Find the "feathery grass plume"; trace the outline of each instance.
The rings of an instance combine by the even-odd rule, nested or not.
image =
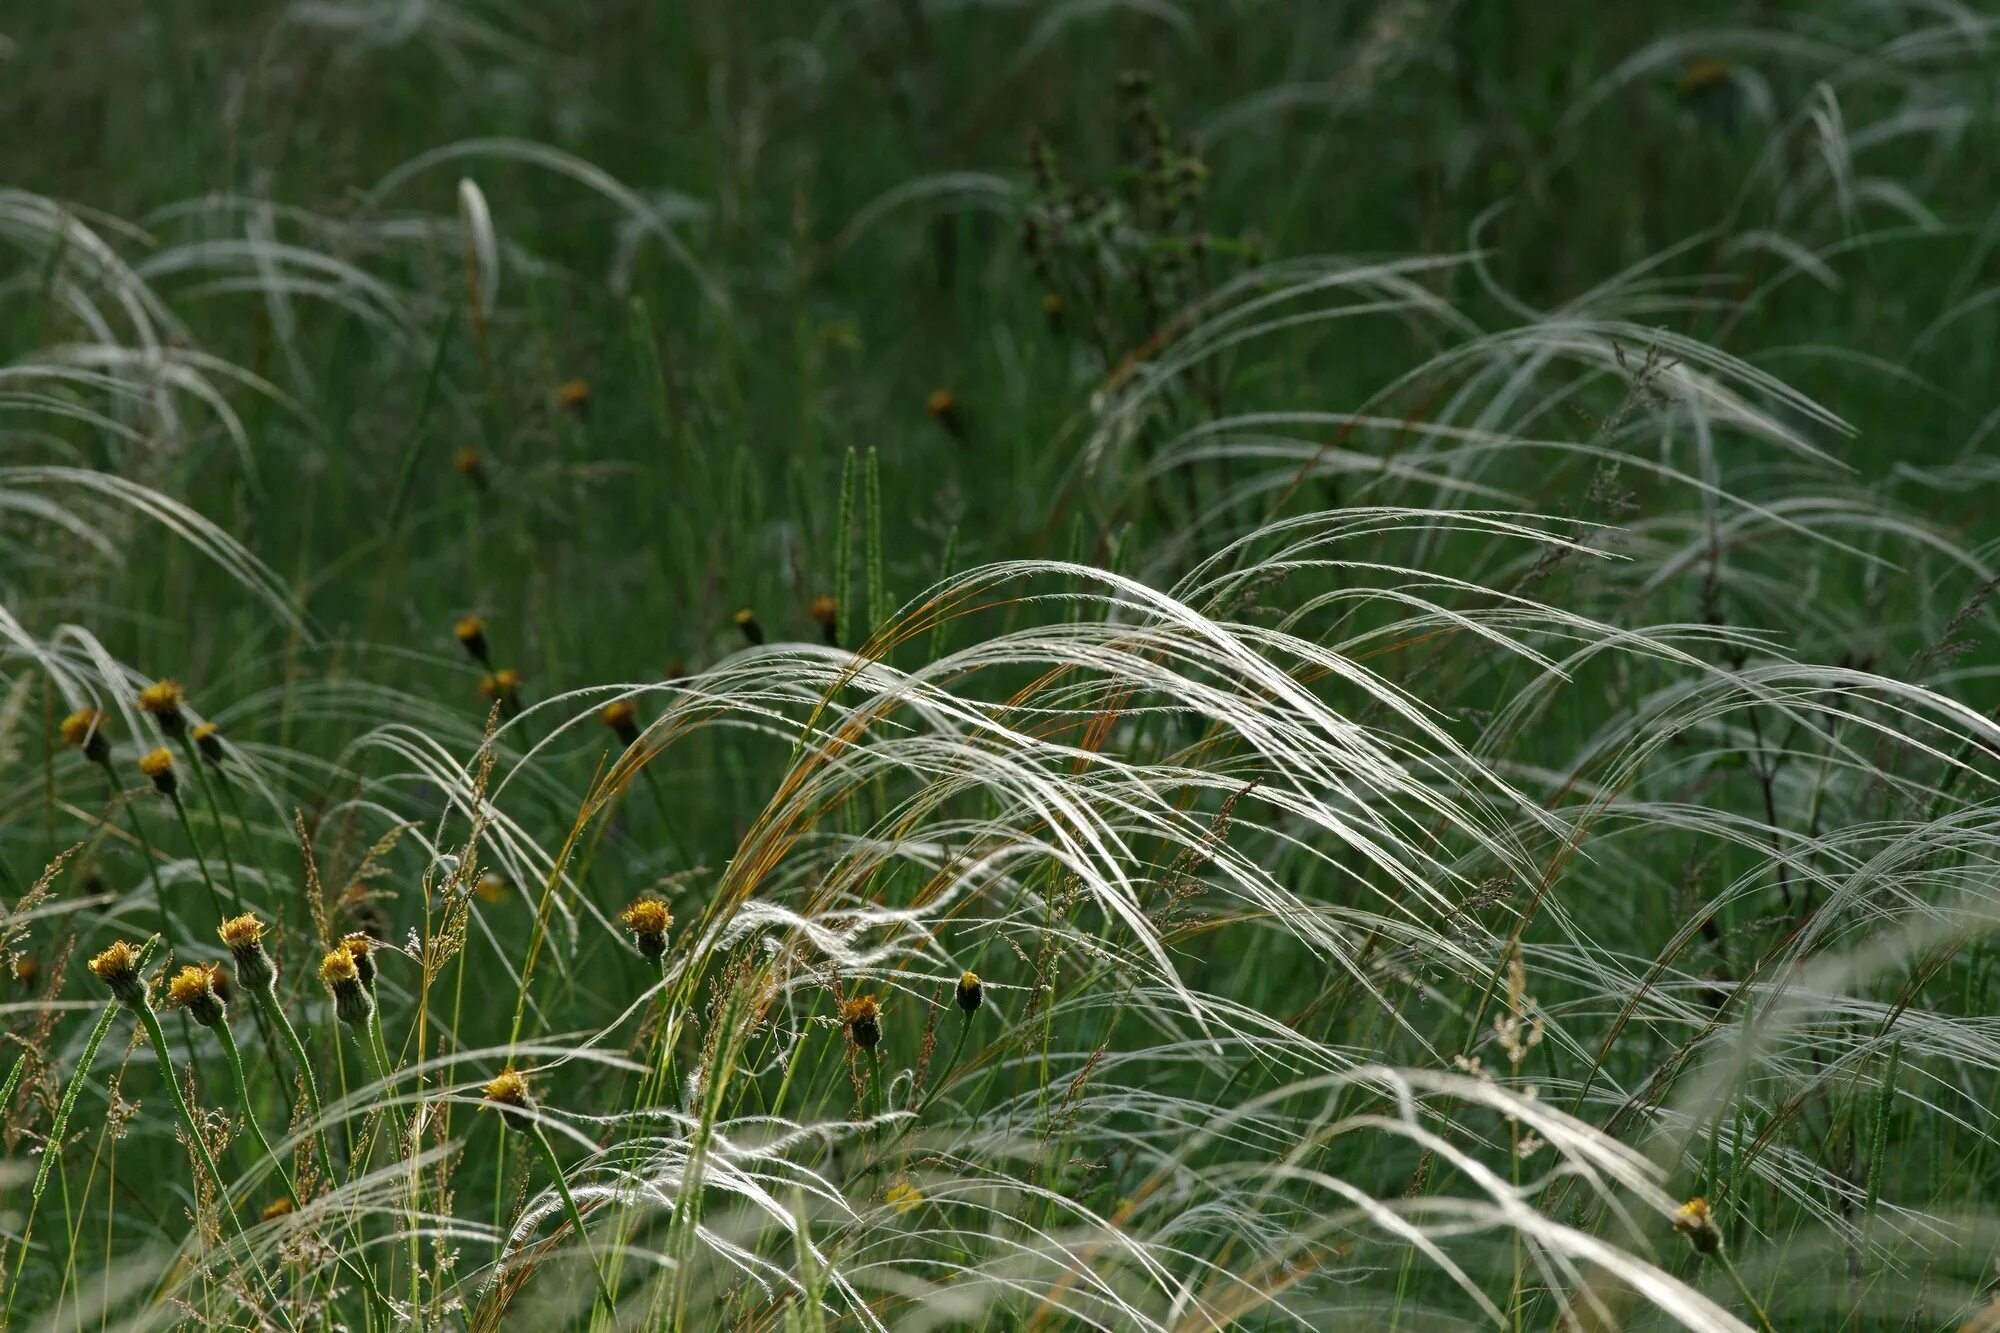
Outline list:
[[[820,626],[823,642],[830,647],[839,647],[839,606],[836,598],[831,595],[822,595],[815,598],[809,608],[810,617]]]
[[[218,965],[210,961],[182,966],[169,982],[168,997],[171,1004],[187,1011],[194,1021],[208,1028],[213,1028],[226,1021],[226,978]]]
[[[519,688],[521,683],[521,676],[518,670],[511,667],[488,673],[481,681],[480,690],[482,697],[499,703],[502,716],[509,718],[516,716],[520,710]]]
[[[65,744],[81,751],[86,759],[95,763],[104,763],[109,757],[110,745],[107,733],[108,717],[102,710],[86,708],[71,713],[60,723],[60,734]]]
[[[649,960],[657,960],[663,957],[667,949],[667,934],[672,924],[672,918],[664,902],[652,897],[640,897],[629,904],[621,915],[621,921],[633,935],[639,952]]]
[[[254,992],[271,993],[275,985],[276,969],[263,944],[265,925],[255,913],[246,913],[223,920],[218,927],[218,936],[228,950],[236,967],[237,977],[245,987]]]
[[[487,1106],[499,1111],[506,1126],[518,1132],[524,1132],[533,1127],[533,1102],[525,1076],[509,1065],[481,1088],[482,1096]]]
[[[632,699],[618,699],[604,705],[598,714],[599,721],[613,732],[624,746],[629,747],[637,741],[640,731],[637,721],[637,706]]]
[[[734,613],[733,623],[751,647],[762,645],[765,641],[764,632],[753,609],[746,607]]]
[[[176,795],[179,787],[172,754],[162,746],[149,752],[139,759],[138,765],[143,775],[150,779],[157,792],[170,797]]]
[[[139,974],[140,949],[123,939],[115,941],[88,961],[89,970],[110,989],[111,993],[124,1005],[135,1010],[147,1007],[149,1003],[146,988]]]
[[[968,1015],[977,1011],[983,1003],[983,985],[977,974],[970,970],[966,970],[956,984],[954,997],[958,1008]]]
[[[926,398],[926,410],[930,417],[955,438],[962,438],[964,425],[958,397],[951,389],[939,388],[931,392]]]
[[[871,1052],[879,1045],[881,1038],[879,1001],[873,995],[859,995],[842,1002],[839,1011],[839,1021],[848,1039],[861,1050]]]
[[[218,725],[212,722],[203,721],[191,729],[190,736],[202,757],[212,766],[221,767],[225,760],[225,753]]]
[[[479,664],[490,666],[489,647],[483,619],[476,615],[468,615],[456,621],[453,631],[455,639],[470,657]]]
[[[156,723],[167,736],[177,738],[184,733],[187,723],[184,709],[185,697],[182,686],[176,680],[169,678],[159,680],[141,690],[137,696],[137,703],[142,710],[154,718]]]
[[[351,1027],[361,1028],[366,1025],[374,1007],[373,997],[364,985],[353,953],[344,945],[325,953],[319,968],[319,978],[333,996],[337,1020]]]
[[[372,994],[375,989],[377,969],[373,956],[372,941],[367,932],[350,932],[342,937],[338,946],[347,952],[354,965],[356,973],[362,985]]]
[[[454,472],[482,494],[489,489],[489,482],[482,452],[474,446],[464,446],[453,452],[452,463]]]
[[[561,409],[581,417],[588,415],[592,396],[592,387],[588,380],[581,378],[574,378],[561,385],[555,395],[556,404]]]

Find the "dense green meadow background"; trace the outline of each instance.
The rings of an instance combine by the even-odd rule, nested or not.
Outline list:
[[[0,1328],[852,1329],[2000,1329],[2000,732],[1995,653],[2000,429],[2000,16],[1951,0],[1633,3],[908,0],[299,0],[13,3],[0,29]],[[146,974],[229,958],[217,921],[254,910],[279,974],[270,1004],[234,985],[225,1044],[156,984],[157,1042],[85,964],[118,939],[151,945]],[[321,961],[350,932],[371,940],[373,1023],[341,1022]],[[675,918],[655,963],[619,915],[648,896]],[[211,755],[138,695],[172,678]],[[482,1109],[504,1067],[527,1075],[533,1115]],[[138,764],[159,747],[175,761],[171,800]]]

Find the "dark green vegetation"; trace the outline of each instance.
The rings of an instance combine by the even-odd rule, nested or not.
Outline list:
[[[1001,3],[231,4],[169,0],[0,10],[0,952],[0,1311],[5,1328],[1263,1329],[1954,1328],[1994,1317],[2000,728],[1995,725],[1996,20],[1950,4]]]

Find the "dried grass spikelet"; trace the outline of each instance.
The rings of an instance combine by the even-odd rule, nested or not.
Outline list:
[[[598,713],[599,721],[614,733],[626,747],[630,747],[639,737],[640,731],[637,721],[637,705],[630,699],[617,699],[605,705]]]
[[[839,1013],[840,1023],[850,1041],[863,1051],[872,1051],[879,1045],[881,1038],[879,1001],[873,995],[859,995],[842,1002]]]
[[[276,970],[262,942],[265,925],[253,912],[225,919],[218,927],[218,935],[229,951],[236,966],[238,979],[247,987],[268,993],[274,988]]]
[[[319,971],[320,978],[332,995],[337,1019],[344,1024],[356,1026],[366,1023],[373,1011],[373,998],[361,980],[359,970],[352,953],[344,945],[327,952],[323,957]]]
[[[75,711],[64,718],[60,725],[60,732],[63,742],[70,747],[81,750],[87,760],[101,764],[108,758],[110,746],[107,731],[109,717],[101,710],[87,708]]]
[[[977,1011],[983,1003],[983,984],[975,972],[968,970],[963,973],[956,986],[954,998],[957,1005],[963,1012],[969,1015]]]
[[[171,737],[179,737],[186,729],[186,718],[184,710],[185,697],[183,689],[178,681],[169,678],[157,681],[141,690],[137,696],[138,707],[153,717],[164,733]]]
[[[169,980],[168,995],[170,1003],[186,1010],[193,1020],[205,1027],[213,1028],[226,1021],[227,978],[216,963],[204,962],[185,965]]]
[[[482,1093],[485,1103],[500,1111],[504,1122],[509,1128],[524,1132],[532,1126],[533,1103],[526,1078],[510,1065],[506,1067],[493,1079],[483,1086]]]
[[[656,960],[664,956],[667,948],[667,933],[672,923],[672,917],[664,903],[653,897],[641,897],[630,903],[621,915],[622,923],[633,933],[639,952],[647,958]]]
[[[174,768],[173,755],[163,747],[152,750],[140,758],[138,765],[143,775],[149,778],[158,792],[171,797],[178,791],[178,779]]]
[[[140,950],[126,940],[117,940],[88,961],[89,970],[106,985],[117,999],[128,1007],[136,1009],[147,1007],[149,1002],[145,986],[138,972]]]

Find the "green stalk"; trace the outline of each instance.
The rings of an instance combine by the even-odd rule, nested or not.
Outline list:
[[[1747,1303],[1764,1333],[1775,1333],[1775,1329],[1762,1306],[1753,1295],[1734,1264],[1725,1251],[1719,1250],[1715,1254],[1732,1280],[1743,1300]]]
[[[198,1129],[176,1077],[164,1033],[150,1003],[133,1006],[133,1011],[145,1029],[161,1067],[165,1082],[199,1168],[206,1171],[215,1183],[218,1198],[228,1214],[245,1246],[245,1258],[271,1302],[273,1309],[289,1328],[292,1322],[283,1312],[283,1307],[275,1289],[256,1258],[242,1220],[229,1196],[228,1186]]]
[[[180,743],[204,796],[205,803],[215,824],[230,893],[231,915],[242,913],[240,888],[220,807],[213,790],[204,760],[191,740],[184,733]]]
[[[576,1231],[579,1245],[583,1247],[590,1261],[599,1296],[609,1312],[615,1314],[616,1302],[595,1255],[589,1252],[588,1235],[578,1208],[571,1194],[559,1162],[539,1123],[528,1121],[527,1131],[534,1142],[551,1177],[570,1224]]]
[[[312,1118],[312,1131],[321,1167],[329,1188],[336,1186],[339,1178],[334,1172],[324,1127],[325,1117],[317,1084],[305,1046],[276,1000],[273,990],[267,988],[254,991],[255,1003],[268,1021],[285,1039],[302,1078]]]
[[[203,882],[211,899],[212,906],[218,920],[232,914],[224,911],[219,893],[207,868],[205,858],[181,798],[176,790],[170,790],[167,794],[187,838]]]

